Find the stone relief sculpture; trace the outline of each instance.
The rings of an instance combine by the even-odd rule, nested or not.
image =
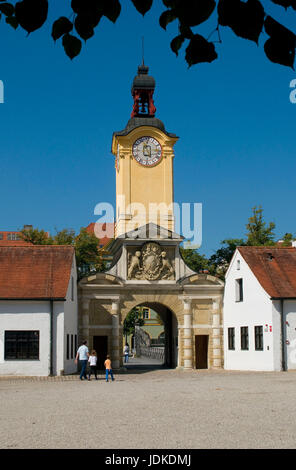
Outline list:
[[[151,280],[159,280],[163,279],[170,280],[175,280],[175,271],[173,266],[173,262],[169,259],[166,251],[163,251],[160,245],[154,242],[149,242],[144,245],[140,251],[136,251],[134,255],[129,252],[128,261],[128,279]]]
[[[128,275],[128,279],[130,279],[133,277],[134,273],[140,272],[142,269],[140,266],[140,259],[141,253],[140,251],[136,251],[134,256],[133,257],[130,253],[129,256]]]

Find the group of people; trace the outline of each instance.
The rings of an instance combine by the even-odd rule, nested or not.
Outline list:
[[[87,341],[85,340],[82,345],[78,348],[75,360],[76,365],[80,360],[81,365],[80,380],[86,380],[91,381],[91,375],[94,374],[96,380],[98,380],[97,373],[97,354],[95,350],[92,350],[90,355],[87,345]],[[109,355],[107,355],[104,364],[106,371],[106,382],[109,382],[109,375],[114,382],[114,378],[112,368],[111,360]],[[87,376],[87,366],[89,362],[89,366],[88,377]]]

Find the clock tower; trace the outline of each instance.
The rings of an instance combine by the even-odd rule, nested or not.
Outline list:
[[[123,131],[114,132],[112,142],[112,152],[115,157],[116,185],[116,221],[115,238],[126,233],[151,222],[174,232],[174,225],[173,204],[174,200],[173,185],[173,173],[174,145],[178,139],[177,135],[167,132],[162,121],[155,117],[156,110],[153,99],[155,84],[154,78],[148,74],[149,68],[143,64],[138,69],[138,73],[134,79],[132,85],[133,107],[131,117]]]

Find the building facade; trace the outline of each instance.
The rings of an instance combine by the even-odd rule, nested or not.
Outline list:
[[[0,248],[0,375],[42,376],[70,374],[76,372],[77,367],[74,362],[78,339],[77,278],[74,248],[69,246],[12,246]]]
[[[166,338],[165,362],[168,366],[189,369],[194,368],[223,367],[222,301],[224,285],[222,281],[207,274],[197,274],[186,265],[180,253],[180,245],[183,241],[183,237],[174,232],[173,189],[173,174],[174,146],[178,139],[176,135],[166,131],[164,124],[156,118],[153,97],[155,81],[148,73],[148,67],[141,65],[132,85],[133,108],[131,117],[123,131],[113,132],[112,151],[115,158],[116,190],[116,212],[115,239],[107,249],[112,253],[113,263],[109,270],[86,277],[79,282],[79,340],[87,339],[91,348],[96,349],[99,356],[111,355],[114,369],[122,366],[123,336],[122,331],[125,318],[133,307],[145,306],[154,310],[163,320]]]
[[[260,247],[239,247],[233,257],[226,275],[224,302],[224,347],[225,369],[232,370],[281,370],[296,369],[296,248]]]

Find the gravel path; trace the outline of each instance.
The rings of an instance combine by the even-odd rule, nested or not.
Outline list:
[[[21,379],[0,380],[0,448],[104,448],[113,449],[136,448],[154,449],[167,448],[181,449],[196,448],[295,448],[296,384],[296,372],[265,373],[251,372],[159,370],[150,371],[139,370],[133,373],[118,374],[114,383],[106,383],[101,375],[98,381],[81,381],[75,377],[52,381],[25,380]]]

